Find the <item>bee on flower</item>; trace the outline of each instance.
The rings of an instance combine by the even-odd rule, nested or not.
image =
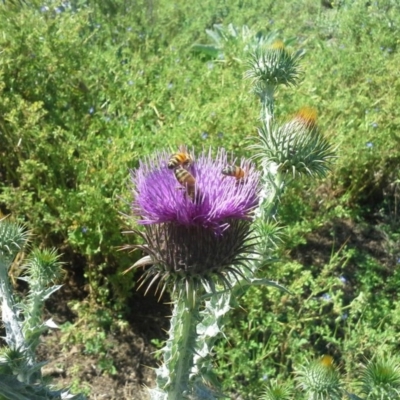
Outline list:
[[[181,187],[185,189],[187,194],[192,201],[194,201],[196,188],[196,181],[192,174],[181,166],[174,170],[174,174]]]
[[[191,156],[188,152],[186,146],[182,145],[179,147],[179,151],[171,156],[168,161],[168,167],[169,169],[173,169],[181,166],[185,168],[188,168],[193,162],[193,160]]]
[[[237,182],[238,180],[242,180],[245,176],[245,170],[242,168],[236,165],[229,165],[225,167],[221,171],[223,175],[232,177],[236,178]]]
[[[235,275],[240,275],[240,270],[236,267],[252,254],[252,246],[247,242],[252,236],[253,212],[258,203],[260,173],[250,163],[246,174],[246,178],[240,186],[234,185],[220,172],[229,164],[226,150],[219,149],[214,159],[211,150],[203,151],[187,169],[180,165],[171,173],[168,162],[172,158],[165,152],[158,153],[152,158],[142,161],[137,169],[131,172],[133,191],[132,212],[138,224],[142,225],[144,230],[134,232],[143,238],[145,245],[136,245],[148,255],[134,265],[135,268],[146,264],[151,266],[144,274],[144,281],[158,282],[157,289],[162,288],[161,294],[169,283],[175,288],[185,282],[185,290],[196,282],[210,282],[214,279],[219,279],[223,285],[227,284],[225,273],[231,272]],[[177,190],[177,181],[181,186],[183,190]],[[240,165],[248,165],[243,160]]]

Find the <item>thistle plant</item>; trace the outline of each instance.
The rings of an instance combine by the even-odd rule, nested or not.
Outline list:
[[[212,396],[219,391],[213,388],[211,374],[197,358],[204,353],[205,342],[198,343],[199,335],[210,335],[210,325],[200,310],[201,306],[209,307],[214,312],[213,296],[220,288],[228,291],[231,286],[230,274],[238,279],[244,276],[242,270],[253,253],[254,240],[250,240],[252,233],[252,212],[257,205],[259,185],[259,174],[251,164],[242,159],[241,167],[247,170],[246,178],[238,182],[234,177],[226,177],[220,172],[231,162],[223,149],[219,149],[214,159],[210,152],[202,152],[193,162],[186,172],[196,179],[195,193],[190,197],[188,184],[180,185],[173,171],[168,168],[169,154],[164,152],[143,162],[137,170],[132,172],[133,198],[132,210],[145,232],[137,232],[143,237],[145,244],[134,246],[148,254],[134,266],[152,265],[145,273],[143,280],[151,285],[157,282],[157,289],[162,294],[167,287],[172,291],[174,307],[168,341],[163,351],[165,364],[157,370],[158,390],[152,391],[152,398],[179,399],[187,397]],[[202,321],[202,329],[196,326]]]
[[[274,95],[279,85],[294,86],[298,83],[301,77],[301,72],[299,62],[304,54],[302,51],[292,53],[287,50],[283,41],[277,40],[266,48],[262,46],[258,47],[250,57],[249,62],[249,70],[245,73],[245,77],[251,80],[253,87],[253,91],[259,98],[262,106],[261,113],[261,117],[266,123],[270,122],[274,115]]]
[[[260,98],[261,108],[261,126],[258,130],[259,142],[249,147],[255,152],[254,157],[258,159],[263,172],[262,176],[263,186],[269,189],[262,191],[258,210],[261,221],[266,222],[275,217],[276,207],[280,197],[292,179],[297,179],[303,176],[322,177],[329,171],[330,165],[335,153],[332,147],[319,130],[316,123],[317,113],[312,108],[304,107],[286,123],[280,125],[276,120],[274,114],[274,95],[279,85],[294,86],[298,84],[302,76],[300,68],[300,61],[304,54],[300,51],[295,53],[288,52],[282,41],[277,41],[266,49],[260,48],[253,55],[249,61],[249,69],[244,76],[251,79],[254,93]]]
[[[332,356],[325,356],[321,359],[308,362],[297,371],[297,378],[299,382],[298,387],[305,391],[308,399],[311,400],[341,400],[344,393],[342,386],[338,369],[334,364]]]
[[[271,381],[266,387],[261,397],[260,396],[260,400],[288,400],[293,397],[292,396],[292,390],[289,383],[282,384],[277,382]]]
[[[276,282],[256,276],[260,268],[271,259],[271,244],[276,236],[276,212],[280,197],[289,182],[305,175],[322,177],[328,171],[330,159],[334,156],[334,152],[317,128],[314,113],[305,109],[283,125],[279,125],[274,118],[274,95],[279,85],[296,85],[301,75],[299,64],[302,53],[293,54],[287,51],[282,41],[266,46],[260,46],[251,57],[249,70],[245,76],[252,79],[254,90],[261,100],[261,125],[258,143],[249,148],[256,151],[253,156],[261,171],[250,160],[241,160],[240,165],[232,166],[234,160],[229,159],[225,151],[219,148],[214,159],[211,151],[197,155],[191,154],[191,163],[185,166],[179,165],[172,171],[168,162],[170,154],[163,152],[141,163],[139,168],[132,172],[133,194],[132,212],[143,229],[134,231],[143,238],[144,244],[133,246],[147,254],[132,267],[150,266],[143,275],[143,283],[154,285],[161,294],[166,290],[171,290],[174,307],[168,341],[163,349],[163,364],[157,371],[157,388],[151,391],[151,399],[213,399],[226,396],[221,390],[214,375],[210,355],[216,339],[223,329],[224,316],[250,285],[270,285],[286,290]],[[230,164],[235,172],[230,176],[223,175]]]
[[[26,282],[29,286],[29,291],[25,300],[16,301],[8,275],[9,269],[18,253],[26,250],[30,233],[22,226],[4,218],[0,220],[0,298],[3,323],[6,331],[5,341],[7,345],[0,349],[0,398],[13,400],[70,399],[83,399],[81,395],[73,396],[66,390],[54,390],[44,383],[41,374],[41,369],[46,362],[36,362],[35,351],[40,342],[40,335],[50,327],[57,327],[51,319],[42,323],[42,313],[45,300],[61,286],[53,284],[58,281],[62,274],[62,265],[57,254],[54,250],[32,250],[20,268],[24,274],[20,279]]]
[[[370,361],[363,366],[359,374],[358,379],[353,385],[359,391],[358,395],[349,391],[345,390],[342,377],[340,373],[339,368],[335,365],[331,356],[325,355],[321,359],[308,362],[303,366],[298,367],[296,371],[296,379],[298,383],[297,388],[304,394],[304,398],[312,400],[322,400],[329,399],[333,400],[347,398],[351,400],[392,400],[400,398],[400,365],[397,359],[392,356],[387,356],[377,355],[375,359]]]
[[[393,357],[387,357],[377,356],[375,360],[372,361],[367,365],[363,367],[360,380],[361,380],[361,393],[365,396],[365,400],[400,399],[400,366],[397,360]]]

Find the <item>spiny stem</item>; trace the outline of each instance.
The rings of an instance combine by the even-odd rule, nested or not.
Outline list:
[[[267,129],[271,129],[271,124],[274,114],[274,96],[275,86],[273,85],[267,85],[264,89],[260,94],[261,108],[261,120],[266,122],[265,123]]]
[[[1,259],[0,264],[0,295],[2,318],[3,323],[6,331],[6,335],[5,339],[9,348],[12,349],[17,349],[25,354],[27,365],[33,365],[35,360],[33,355],[24,337],[22,326],[22,322],[18,316],[18,311],[12,292],[8,276],[8,267]],[[28,383],[30,382],[30,376],[20,377],[23,382]]]
[[[163,381],[159,379],[158,386],[167,392],[167,400],[183,399],[190,390],[189,380],[194,361],[195,349],[195,345],[197,336],[196,327],[199,320],[199,301],[188,295],[184,290],[174,303],[174,308],[171,320],[171,326],[167,343],[164,350],[164,363],[169,372],[167,382]]]
[[[9,282],[8,275],[8,270],[7,266],[1,263],[0,268],[0,296],[2,308],[2,320],[5,327],[6,333],[6,338],[7,345],[11,348],[22,348],[25,344],[20,321],[17,318],[17,312],[15,304]]]

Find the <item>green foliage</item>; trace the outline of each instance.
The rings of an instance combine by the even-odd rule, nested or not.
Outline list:
[[[319,111],[318,126],[338,148],[338,158],[333,172],[323,184],[298,183],[283,196],[279,216],[287,228],[282,259],[307,241],[306,236],[332,219],[369,217],[378,209],[381,215],[394,210],[388,232],[396,228],[396,193],[399,177],[399,78],[398,74],[400,17],[399,3],[394,0],[348,0],[332,2],[333,8],[326,8],[314,0],[229,2],[139,1],[131,6],[122,1],[72,2],[74,7],[59,13],[53,3],[26,2],[30,7],[6,0],[0,6],[0,22],[2,27],[0,69],[0,128],[2,143],[0,200],[3,211],[9,211],[23,219],[34,232],[35,242],[61,248],[75,269],[84,270],[95,297],[105,304],[111,295],[117,293],[124,299],[135,284],[117,273],[136,261],[116,248],[129,240],[122,236],[117,210],[127,210],[129,206],[118,198],[126,198],[127,170],[136,166],[138,158],[157,148],[181,144],[223,146],[238,156],[244,154],[245,138],[255,138],[258,113],[248,82],[241,79],[244,71],[242,44],[249,26],[252,33],[262,31],[264,35],[280,32],[286,37],[295,37],[294,50],[305,48],[303,81],[296,92],[281,88],[276,106],[276,120],[284,121],[301,106],[308,104]],[[377,259],[348,247],[337,253],[333,250],[332,261],[315,265],[289,260],[266,267],[265,275],[286,285],[295,295],[289,296],[270,289],[252,288],[226,330],[229,342],[216,349],[227,387],[248,399],[262,391],[263,375],[288,377],[294,365],[325,351],[330,342],[346,370],[357,372],[364,356],[371,357],[380,345],[392,352],[398,350],[400,305],[396,294],[399,282],[398,268],[390,270]],[[192,52],[194,43],[203,43],[213,49],[210,57]],[[399,253],[395,245],[391,253],[396,260]],[[398,239],[392,233],[389,242],[397,244]],[[330,296],[330,301],[320,299],[325,292]],[[348,282],[339,281],[342,273]],[[220,36],[214,40],[211,31]]]
[[[122,240],[115,203],[124,186],[128,168],[135,163],[135,143],[127,125],[127,116],[119,116],[118,111],[122,104],[130,104],[129,93],[121,93],[117,75],[113,77],[114,85],[109,85],[113,71],[121,61],[112,47],[100,52],[99,43],[104,39],[103,34],[90,23],[91,13],[83,10],[76,14],[68,12],[56,15],[31,8],[13,9],[3,5],[0,19],[5,33],[0,40],[3,54],[0,66],[1,83],[0,90],[2,98],[0,123],[3,140],[3,156],[0,168],[3,174],[0,199],[5,209],[25,219],[38,241],[50,245],[67,247],[68,251],[83,254],[90,272],[101,261],[114,266],[117,258],[115,248]],[[118,262],[127,265],[126,257],[119,255]]]
[[[221,342],[217,349],[220,373],[224,375],[224,383],[228,389],[243,391],[250,399],[257,392],[265,376],[278,377],[282,381],[291,377],[293,366],[305,363],[307,356],[331,352],[339,359],[349,373],[349,379],[355,379],[359,364],[366,357],[372,358],[378,348],[397,352],[399,340],[399,300],[391,294],[393,289],[399,282],[398,273],[386,275],[382,273],[383,267],[379,260],[347,246],[332,252],[328,263],[304,266],[298,262],[281,261],[265,268],[265,276],[277,280],[290,290],[290,294],[260,287],[251,289],[240,301],[241,308],[234,311],[231,323],[226,328],[227,342]]]
[[[217,351],[222,360],[219,365],[227,388],[243,393],[243,397],[250,398],[258,391],[264,376],[278,377],[281,381],[289,378],[294,364],[302,364],[308,358],[331,351],[349,373],[348,380],[355,379],[360,364],[366,357],[371,358],[379,348],[398,353],[399,305],[397,293],[399,277],[395,262],[380,259],[354,243],[345,245],[338,251],[332,248],[331,260],[324,259],[311,264],[302,257],[297,263],[290,259],[309,253],[308,259],[314,260],[312,254],[319,242],[313,241],[305,247],[313,232],[340,219],[359,221],[377,211],[386,219],[387,225],[378,227],[378,232],[388,232],[385,242],[394,260],[398,260],[399,252],[397,244],[398,218],[395,205],[398,176],[398,111],[395,105],[398,101],[398,37],[400,30],[399,3],[388,0],[368,3],[361,1],[343,2],[342,6],[331,9],[320,9],[314,3],[305,1],[292,2],[281,11],[292,17],[301,41],[305,40],[307,52],[303,62],[305,73],[300,89],[294,96],[284,91],[279,92],[275,109],[280,120],[306,103],[319,109],[318,126],[337,147],[338,157],[333,172],[323,185],[310,182],[297,183],[285,193],[280,204],[279,220],[287,226],[280,254],[285,261],[268,267],[265,271],[266,277],[276,279],[292,292],[292,297],[266,289],[253,289],[240,303],[244,309],[235,311],[231,323],[227,328],[228,343],[221,343]],[[272,11],[278,29],[284,20],[276,9]],[[284,34],[291,35],[291,27],[286,27]]]
[[[128,212],[128,206],[120,198],[128,198],[127,187],[128,169],[137,166],[138,158],[158,148],[168,146],[175,148],[182,143],[198,146],[221,145],[241,156],[245,136],[254,129],[246,123],[252,109],[245,84],[241,80],[242,66],[230,70],[228,65],[206,63],[191,51],[191,46],[208,25],[226,11],[219,5],[190,7],[183,3],[174,8],[166,0],[155,7],[146,2],[127,7],[124,2],[104,2],[110,6],[75,4],[62,8],[31,1],[28,6],[17,6],[7,2],[1,6],[0,21],[4,34],[0,39],[2,54],[0,62],[0,92],[2,99],[0,110],[0,129],[3,141],[3,154],[0,163],[2,177],[0,200],[3,209],[22,218],[35,233],[35,242],[62,248],[68,262],[80,262],[74,267],[84,271],[93,295],[104,304],[118,292],[121,303],[135,284],[118,273],[131,265],[133,256],[115,250],[129,239],[122,235],[123,225],[120,221],[119,212]],[[240,18],[242,24],[252,13],[254,19],[256,12],[248,10]],[[231,98],[236,98],[236,107],[231,109]],[[201,23],[197,22],[197,15],[202,15]]]
[[[391,183],[398,178],[396,166],[399,161],[398,146],[399,140],[398,133],[399,121],[397,106],[399,78],[396,72],[399,61],[398,44],[398,33],[400,29],[399,4],[390,0],[368,3],[361,1],[346,2],[340,8],[321,14],[317,21],[312,36],[308,38],[309,50],[306,59],[306,75],[303,85],[303,94],[312,93],[312,103],[317,105],[322,114],[320,120],[328,136],[332,138],[338,146],[338,159],[331,183],[333,191],[340,197],[340,201],[351,207],[365,207],[364,212],[368,211],[372,204],[381,202]],[[304,95],[300,94],[294,103],[304,101]]]
[[[113,348],[113,344],[107,341],[107,335],[111,329],[115,329],[117,325],[116,318],[109,310],[99,308],[95,309],[93,305],[76,303],[73,307],[79,314],[79,319],[74,324],[67,322],[60,327],[63,334],[61,342],[65,347],[77,345],[82,346],[85,354],[95,356],[98,360],[97,365],[100,371],[114,376],[117,372],[112,359],[109,355],[109,351]]]

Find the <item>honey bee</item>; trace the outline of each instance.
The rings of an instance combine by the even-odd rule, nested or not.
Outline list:
[[[182,145],[182,146],[179,147],[179,151],[171,156],[169,160],[167,165],[169,169],[173,169],[182,166],[185,168],[187,168],[192,164],[193,160],[191,156],[187,151],[186,147]]]
[[[228,165],[221,171],[223,175],[228,176],[235,177],[237,181],[242,180],[245,176],[245,170],[238,166],[234,165]]]
[[[186,188],[186,192],[190,199],[194,200],[195,192],[195,185],[196,181],[192,174],[185,169],[181,166],[179,166],[179,167],[175,169],[174,173],[177,180],[182,186]]]

